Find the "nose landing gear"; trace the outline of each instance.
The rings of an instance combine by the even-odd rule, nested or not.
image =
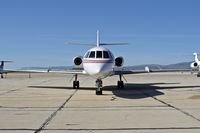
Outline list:
[[[97,87],[96,91],[96,95],[102,95],[102,80],[101,79],[97,79],[96,82],[96,87]]]

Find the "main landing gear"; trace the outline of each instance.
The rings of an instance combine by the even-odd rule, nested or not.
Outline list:
[[[103,83],[101,79],[97,79],[96,82],[96,95],[102,95],[102,91]],[[74,75],[75,79],[73,82],[73,88],[75,89],[79,89],[79,81],[77,79],[77,74]],[[124,82],[122,80],[122,76],[120,73],[119,77],[119,81],[117,83],[118,88],[124,88]]]
[[[75,89],[79,89],[79,81],[77,79],[77,74],[74,75],[75,79],[73,82],[73,88]]]
[[[118,88],[124,88],[124,84],[122,80],[122,75],[120,73],[119,78],[120,79],[117,83]]]
[[[197,75],[197,77],[200,77],[200,65],[199,67],[198,70],[199,68]]]
[[[97,87],[96,91],[96,95],[102,95],[102,80],[101,79],[97,79],[96,82],[96,87]]]
[[[198,72],[197,75],[197,77],[200,77],[200,72]]]
[[[3,74],[5,73],[1,73],[1,79],[2,79],[7,77],[7,73]]]

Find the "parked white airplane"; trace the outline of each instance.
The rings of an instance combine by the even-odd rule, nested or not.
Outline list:
[[[74,78],[73,84],[73,88],[79,88],[79,84],[78,77],[79,74],[89,75],[96,79],[96,95],[102,95],[102,85],[103,87],[102,79],[106,78],[106,77],[115,75],[119,75],[119,80],[117,83],[118,88],[123,88],[124,86],[124,84],[122,80],[122,76],[125,74],[136,74],[140,73],[157,72],[166,72],[179,71],[183,71],[181,70],[159,70],[153,71],[148,69],[150,68],[146,67],[144,71],[129,70],[125,70],[122,68],[124,61],[123,57],[122,56],[114,57],[114,56],[110,50],[102,46],[107,45],[119,45],[117,44],[111,43],[113,44],[100,43],[99,31],[97,31],[97,42],[96,47],[94,47],[88,50],[83,57],[79,56],[74,58],[73,61],[75,66],[79,68],[82,68],[82,70],[78,69],[80,70],[66,71],[61,71],[60,73],[74,74],[75,80]],[[49,72],[56,72],[58,71],[53,71],[49,70]],[[115,68],[117,67],[118,69],[116,70]],[[121,43],[120,43],[118,44],[123,44]]]
[[[164,72],[183,71],[181,70],[159,70],[153,71],[146,67],[145,70],[138,71],[136,70],[129,70],[122,68],[124,61],[123,57],[122,56],[114,57],[114,56],[110,50],[102,46],[107,45],[120,45],[125,43],[121,43],[115,44],[117,43],[108,44],[104,43],[100,43],[99,31],[97,31],[97,42],[96,46],[88,50],[84,56],[78,56],[73,59],[74,64],[76,69],[68,71],[51,71],[51,68],[47,71],[38,71],[34,70],[30,71],[26,70],[25,71],[21,70],[13,70],[9,71],[3,70],[4,61],[3,63],[2,61],[1,70],[1,75],[5,72],[16,72],[29,73],[46,72],[72,74],[74,75],[73,88],[77,88],[78,89],[80,85],[78,79],[78,75],[82,74],[83,75],[87,75],[91,76],[96,79],[96,95],[102,95],[102,90],[103,84],[102,79],[106,78],[106,77],[115,75],[119,75],[119,80],[117,83],[118,88],[122,88],[124,87],[124,83],[122,80],[122,76],[125,74],[136,74],[140,73],[157,72]]]
[[[198,54],[195,52],[194,54],[193,52],[194,58],[194,62],[192,62],[190,66],[192,70],[193,71],[197,71],[198,72],[197,77],[200,77],[200,62],[198,58]]]

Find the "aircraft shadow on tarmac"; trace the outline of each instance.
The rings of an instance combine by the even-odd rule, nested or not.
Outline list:
[[[103,91],[112,91],[113,94],[118,97],[129,99],[139,99],[151,97],[162,95],[164,95],[164,93],[158,90],[168,89],[168,90],[172,89],[176,89],[193,88],[199,88],[200,86],[182,86],[176,85],[180,83],[148,83],[138,84],[126,83],[124,88],[118,89],[117,86],[107,86],[103,87]],[[27,86],[30,88],[38,88],[55,89],[74,89],[71,87],[53,86]],[[96,88],[94,87],[81,87],[80,90],[88,90],[95,91]],[[159,85],[168,85],[166,86],[157,86]]]

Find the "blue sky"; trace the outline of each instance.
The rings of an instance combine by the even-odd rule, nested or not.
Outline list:
[[[0,0],[0,56],[0,60],[14,60],[13,64],[7,64],[7,68],[18,68],[26,66],[42,66],[71,65],[73,57],[84,54],[90,46],[74,46],[65,44],[65,41],[87,43],[96,43],[96,29],[100,30],[102,42],[126,42],[130,44],[126,46],[109,46],[108,48],[113,51],[115,56],[123,56],[125,59],[125,65],[151,64],[168,64],[192,60],[192,53],[195,51],[200,51],[200,0]]]

